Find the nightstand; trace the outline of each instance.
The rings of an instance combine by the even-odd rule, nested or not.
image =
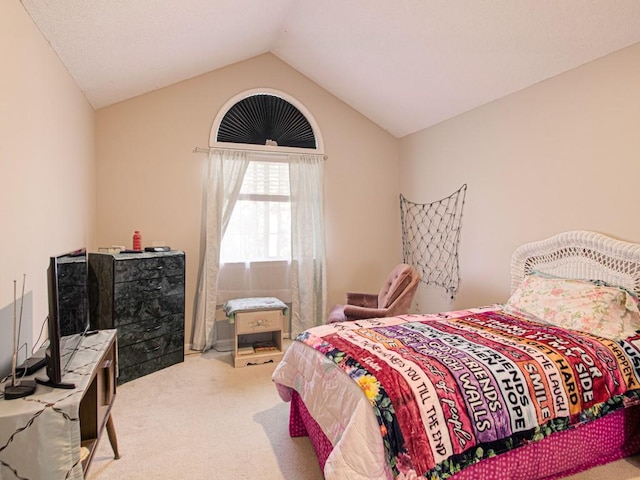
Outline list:
[[[249,364],[257,364],[272,361],[277,362],[283,357],[282,344],[282,337],[284,318],[282,309],[268,310],[239,311],[235,313],[235,332],[234,349],[232,354],[234,367],[243,367]]]

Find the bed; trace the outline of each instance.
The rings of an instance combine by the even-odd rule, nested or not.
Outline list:
[[[458,311],[347,322],[317,326],[300,334],[287,350],[272,376],[282,400],[291,402],[289,429],[291,436],[309,435],[326,479],[520,479],[546,479],[559,478],[640,452],[640,315],[636,301],[640,286],[640,245],[622,241],[595,232],[570,231],[516,248],[511,261],[511,295],[506,303]]]

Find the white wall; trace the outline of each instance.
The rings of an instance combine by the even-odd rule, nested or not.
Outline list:
[[[25,290],[33,298],[27,327],[36,338],[48,312],[46,277],[49,256],[84,247],[92,247],[94,242],[95,180],[94,157],[94,112],[75,83],[25,11],[18,0],[0,1],[0,150],[0,217],[2,221],[0,240],[0,311],[13,312],[13,280],[18,280],[18,295],[21,289],[23,274],[27,274]],[[2,321],[0,328],[2,339],[11,338],[11,332]]]
[[[413,201],[427,203],[447,196],[465,182],[469,185],[463,217],[460,250],[460,289],[454,302],[449,302],[441,289],[420,286],[417,297],[421,311],[439,311],[505,301],[509,294],[509,262],[513,250],[522,243],[542,239],[561,231],[577,229],[594,230],[626,240],[640,242],[640,223],[636,218],[636,193],[640,168],[640,43],[501,99],[401,140],[401,192]]]

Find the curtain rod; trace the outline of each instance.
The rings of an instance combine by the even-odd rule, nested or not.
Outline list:
[[[251,149],[239,147],[228,147],[195,147],[192,151],[192,153],[208,153],[213,150],[235,150],[242,151],[250,153],[266,155],[281,156],[286,156],[290,154],[297,154],[318,156],[322,156],[324,160],[328,160],[328,156],[320,153],[294,152],[286,152],[272,151],[256,149]]]

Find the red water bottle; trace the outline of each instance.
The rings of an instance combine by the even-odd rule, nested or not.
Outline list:
[[[133,238],[133,250],[140,251],[142,251],[142,238],[140,233],[137,229],[134,233]]]

